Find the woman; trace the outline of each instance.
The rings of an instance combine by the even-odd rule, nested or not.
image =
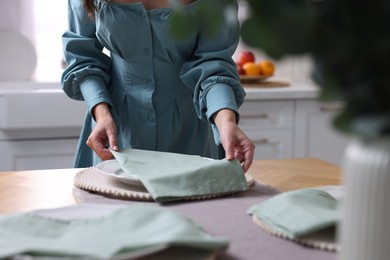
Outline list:
[[[141,1],[127,0],[68,0],[69,8],[69,30],[63,34],[64,51],[68,66],[62,76],[63,89],[70,98],[86,101],[88,111],[80,138],[75,161],[75,167],[86,167],[94,165],[100,161],[114,158],[108,148],[132,148],[190,154],[216,158],[239,159],[246,173],[253,161],[254,145],[237,125],[238,117],[238,107],[242,104],[245,93],[239,82],[236,66],[231,57],[238,43],[238,26],[223,25],[216,36],[209,38],[199,29],[184,40],[176,41],[169,34],[170,18],[174,11],[169,6],[169,0],[145,0]],[[182,0],[187,15],[191,15],[202,0],[194,1]],[[110,52],[110,57],[103,53],[104,48]]]

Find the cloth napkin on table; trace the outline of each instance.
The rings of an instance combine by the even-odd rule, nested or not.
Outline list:
[[[283,233],[292,239],[302,237],[330,227],[335,226],[339,218],[338,211],[338,200],[327,192],[319,189],[302,189],[281,193],[259,204],[255,205],[248,209],[249,214],[254,215],[268,224],[273,229]]]
[[[90,218],[69,219],[50,217],[33,212],[4,215],[0,216],[0,259],[9,258],[13,256],[28,255],[41,259],[66,259],[128,259],[136,256],[149,255],[170,246],[174,246],[186,249],[196,249],[200,251],[209,253],[227,247],[229,242],[225,239],[211,236],[202,230],[197,224],[183,216],[170,210],[146,205],[136,205],[134,206],[125,206],[119,209],[111,210],[103,215]],[[174,259],[179,259],[184,256],[176,255]],[[62,211],[61,217],[65,212],[61,207]],[[107,211],[107,207],[101,209]]]
[[[195,155],[189,155],[174,153],[151,151],[135,149],[124,149],[119,152],[113,151],[112,152],[124,172],[130,175],[138,175],[145,187],[155,200],[159,202],[165,202],[205,195],[214,195],[238,192],[247,190],[248,187],[243,170],[238,160],[229,161],[225,159],[221,160],[214,160]]]

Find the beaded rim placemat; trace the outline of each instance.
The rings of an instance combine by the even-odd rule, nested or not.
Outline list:
[[[264,221],[259,218],[255,215],[251,215],[253,220],[256,225],[266,232],[274,236],[293,241],[302,245],[313,248],[326,251],[336,252],[340,252],[340,245],[333,241],[335,240],[334,230],[327,229],[322,232],[319,232],[311,237],[299,238],[291,238],[286,234],[273,228],[268,224]]]
[[[84,169],[77,173],[74,178],[74,185],[79,188],[89,191],[99,193],[106,196],[114,198],[123,199],[145,201],[154,201],[154,200],[150,193],[143,187],[126,184],[114,178],[100,173],[93,167]],[[187,198],[183,198],[183,200],[199,200],[210,199],[233,194],[237,192],[231,192],[227,193],[223,193],[219,194],[207,195],[195,196]],[[248,174],[246,174],[246,179],[249,187],[254,183],[254,179]]]

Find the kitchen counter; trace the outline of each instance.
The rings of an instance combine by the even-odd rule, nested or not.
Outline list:
[[[246,100],[275,100],[298,99],[314,99],[318,97],[320,89],[315,85],[309,82],[292,82],[289,86],[277,87],[258,87],[254,84],[243,84],[243,88],[244,87],[247,94]]]
[[[24,81],[0,81],[0,95],[2,95],[12,93],[19,93],[26,92],[30,93],[37,92],[46,92],[44,91],[53,92],[63,92],[60,85],[60,82],[46,82]]]
[[[42,83],[38,82],[27,82],[11,81],[9,82],[0,82],[0,140],[5,140],[28,139],[41,137],[51,138],[59,136],[78,136],[85,115],[86,107],[84,103],[72,100],[65,95],[60,86],[60,83],[52,82],[46,82]],[[54,133],[48,133],[54,129]],[[72,132],[67,134],[70,130]]]
[[[13,139],[19,139],[21,135],[25,138],[34,138],[38,135],[29,130],[38,130],[47,136],[47,129],[54,129],[59,132],[63,132],[63,129],[77,129],[69,136],[74,136],[79,133],[84,118],[86,107],[84,103],[70,99],[64,94],[59,82],[31,82],[12,81],[8,82],[0,82],[0,140]],[[318,88],[308,82],[295,82],[285,87],[272,87],[270,88],[258,87],[254,84],[243,84],[246,92],[246,101],[263,100],[283,100],[306,99],[312,99],[317,97],[319,93]],[[19,134],[17,133],[26,129],[30,132]],[[54,136],[49,134],[53,138]]]
[[[8,82],[0,82],[0,140],[11,139],[18,139],[21,135],[16,133],[26,129],[31,130],[40,130],[54,129],[60,132],[64,129],[77,129],[69,136],[75,136],[81,127],[84,118],[86,107],[84,103],[70,99],[64,93],[59,82],[31,82],[12,81]],[[246,101],[263,100],[283,100],[306,99],[316,99],[319,93],[319,89],[308,82],[293,82],[289,86],[281,87],[258,87],[254,84],[243,84],[246,92]],[[23,133],[24,138],[32,138],[37,136],[30,131],[27,135]]]
[[[255,100],[262,99],[266,100],[279,99],[305,99],[316,98],[319,93],[319,88],[310,82],[292,82],[289,86],[277,87],[257,87],[256,84],[242,84],[247,94],[246,99],[249,100]],[[21,93],[32,94],[50,94],[57,93],[58,95],[65,96],[62,90],[59,82],[26,82],[16,81],[4,82],[0,82],[0,96],[16,93],[23,94]],[[274,80],[278,82],[278,79]]]

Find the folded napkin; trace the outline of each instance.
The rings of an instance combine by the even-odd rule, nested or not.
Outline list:
[[[112,151],[116,159],[125,173],[138,176],[148,191],[157,202],[167,202],[197,196],[225,194],[247,190],[248,187],[243,170],[238,160],[229,161],[225,159],[221,160],[216,160],[205,158],[195,155],[190,155],[133,149],[125,149],[118,152]]]
[[[301,189],[279,194],[257,205],[252,206],[248,211],[248,213],[255,216],[266,223],[272,228],[286,235],[291,239],[299,238],[330,227],[334,226],[339,218],[338,215],[338,201],[326,191],[313,189]]]
[[[197,249],[201,251],[211,252],[228,247],[228,241],[222,238],[213,237],[205,232],[195,223],[179,214],[166,209],[144,205],[122,207],[100,217],[66,220],[60,217],[56,218],[40,215],[34,212],[5,215],[0,216],[0,259],[21,255],[28,255],[43,259],[52,259],[58,257],[77,259],[126,259],[142,255],[147,255],[171,246],[187,249]],[[181,256],[176,254],[176,259]]]

